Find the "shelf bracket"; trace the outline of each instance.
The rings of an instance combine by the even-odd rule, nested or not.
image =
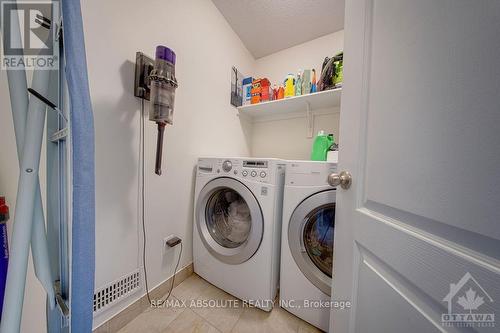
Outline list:
[[[307,124],[308,128],[307,129],[307,138],[313,138],[314,126],[314,116],[312,112],[310,106],[310,104],[307,100],[306,103],[306,108]]]
[[[50,141],[54,143],[56,143],[60,141],[65,140],[68,134],[68,128],[66,127],[56,132],[52,135],[50,137]]]

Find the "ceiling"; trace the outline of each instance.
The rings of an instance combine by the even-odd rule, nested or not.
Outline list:
[[[216,6],[255,58],[259,58],[276,52],[343,29],[344,23],[344,0],[212,0]]]

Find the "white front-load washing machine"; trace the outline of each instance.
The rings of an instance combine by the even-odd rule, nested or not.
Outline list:
[[[276,296],[279,280],[279,271],[282,207],[285,166],[283,161],[275,159],[231,158],[200,158],[198,161],[195,191],[193,241],[194,271],[207,281],[246,302],[267,311],[271,310]]]
[[[327,162],[301,161],[288,161],[286,167],[285,187],[284,194],[281,260],[280,296],[280,303],[283,308],[324,331],[328,331],[329,323],[334,253],[333,246],[335,221],[336,193],[335,189],[328,184],[327,179],[329,174],[336,171],[336,164]]]

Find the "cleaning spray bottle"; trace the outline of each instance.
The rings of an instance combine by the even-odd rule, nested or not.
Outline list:
[[[295,96],[299,96],[302,95],[302,85],[301,72],[299,69],[295,83]]]
[[[277,98],[279,100],[284,98],[284,86],[282,85],[280,85],[278,89]]]
[[[5,288],[7,273],[9,258],[9,252],[7,236],[7,226],[6,224],[9,218],[9,208],[6,204],[5,197],[0,197],[0,252],[0,312],[0,316],[2,312],[3,302],[5,292]]]
[[[327,136],[323,130],[320,130],[317,135],[314,141],[312,150],[311,155],[311,160],[316,161],[326,161],[328,152],[330,148],[334,143],[334,139],[333,134],[328,135]]]
[[[317,92],[317,82],[316,73],[315,69],[312,69],[312,78],[311,93],[313,93]]]
[[[311,93],[311,85],[312,87],[311,80],[311,70],[309,69],[307,69],[303,71],[302,78],[302,91],[301,89],[302,94],[307,94]]]

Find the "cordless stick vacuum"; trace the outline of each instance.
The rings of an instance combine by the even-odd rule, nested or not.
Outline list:
[[[175,91],[178,85],[175,75],[176,54],[170,48],[163,46],[157,46],[156,51],[155,62],[154,67],[150,74],[150,106],[149,119],[157,123],[158,129],[156,154],[155,173],[160,176],[162,172],[162,156],[164,135],[166,124],[173,125],[173,115],[175,96]]]

